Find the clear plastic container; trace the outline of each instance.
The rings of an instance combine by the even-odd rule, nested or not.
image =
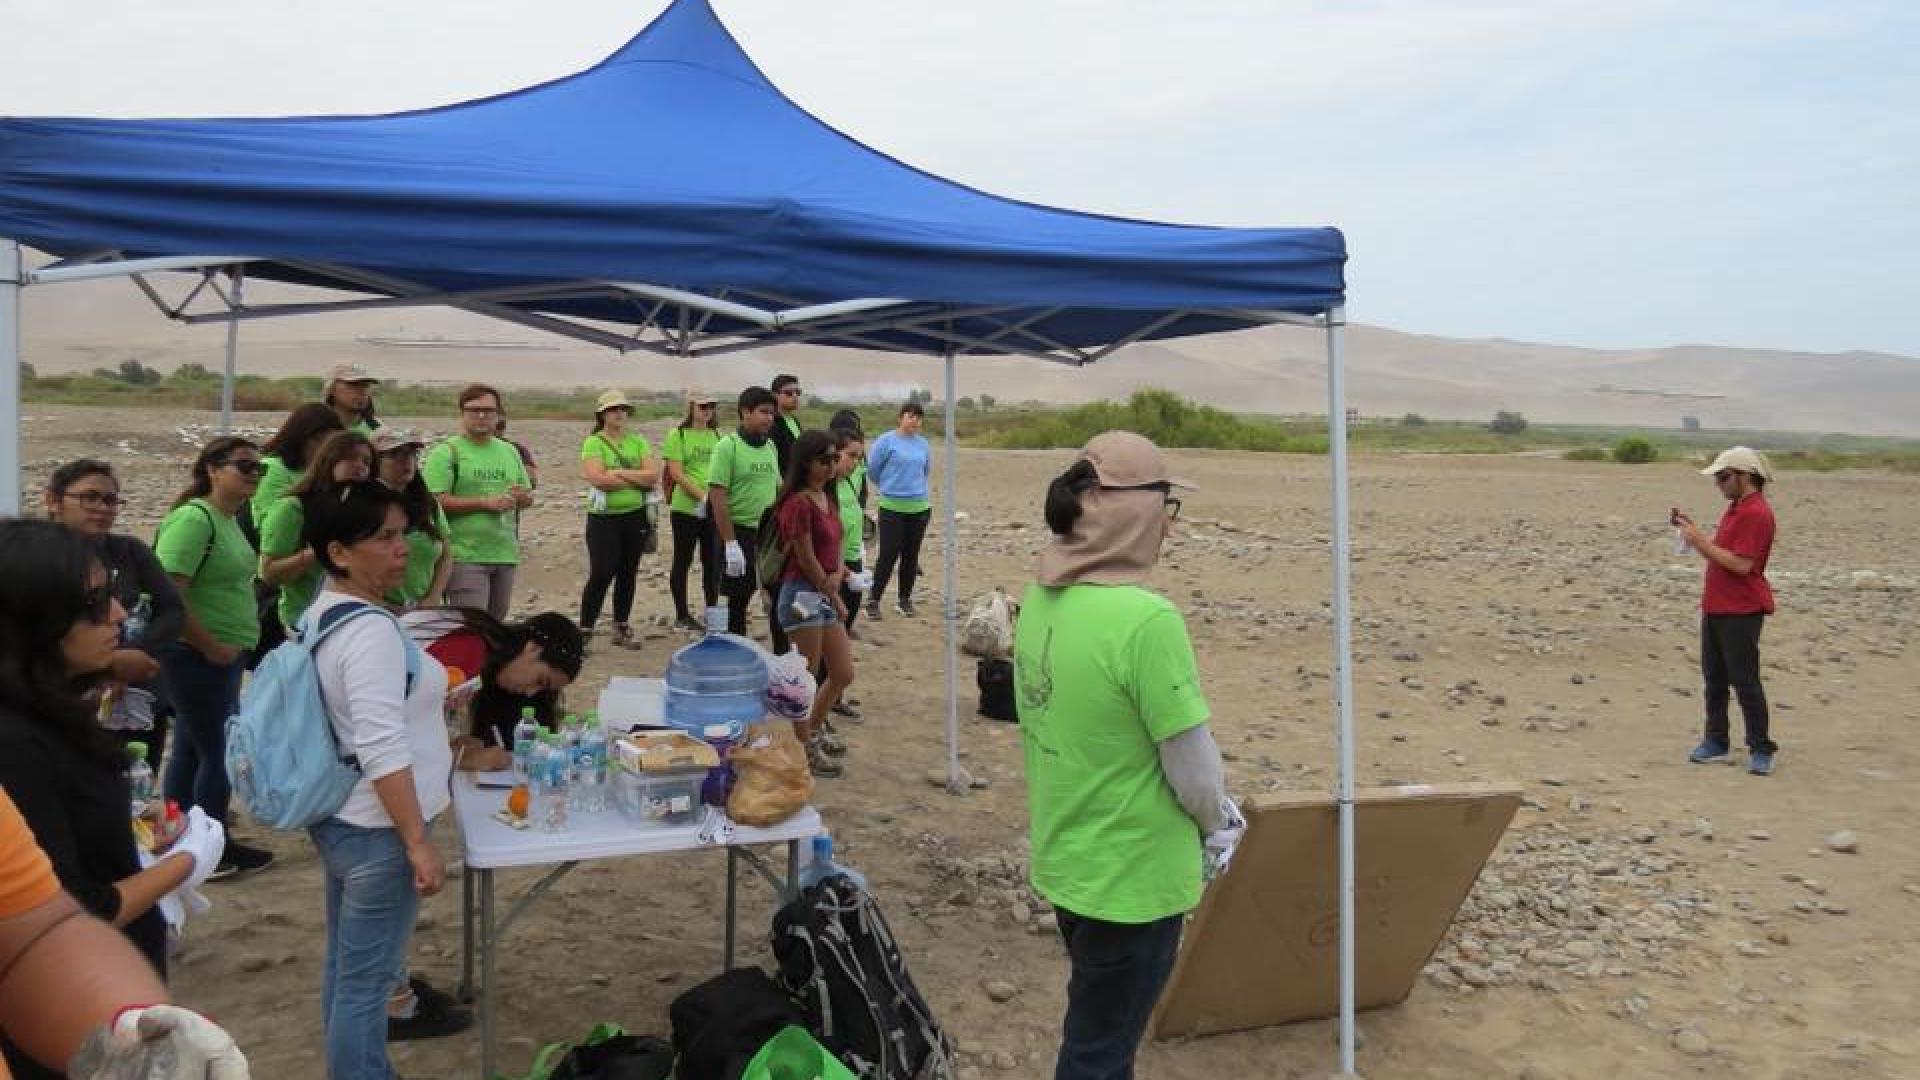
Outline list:
[[[710,610],[707,636],[675,652],[667,665],[665,719],[669,725],[711,742],[737,741],[748,726],[758,722],[765,713],[764,696],[769,680],[764,652],[750,640],[715,630],[714,612]]]
[[[614,771],[614,803],[622,814],[635,824],[648,825],[658,824],[671,825],[686,824],[698,820],[701,809],[700,791],[707,769],[694,769],[665,772],[636,772],[622,767]]]

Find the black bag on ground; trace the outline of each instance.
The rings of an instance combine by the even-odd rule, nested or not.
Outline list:
[[[618,1035],[595,1044],[572,1047],[550,1075],[549,1080],[671,1080],[675,1058],[674,1046],[654,1036]]]
[[[682,992],[670,1005],[673,1048],[678,1058],[676,1080],[736,1080],[762,1046],[786,1025],[805,1025],[805,1019],[783,988],[759,968],[736,968]]]
[[[995,657],[989,657],[978,660],[976,678],[979,695],[978,713],[991,719],[1011,723],[1018,723],[1014,694],[1014,666],[1011,660]]]
[[[810,886],[775,915],[773,944],[781,982],[800,1004],[808,1026],[820,1042],[863,1080],[946,1080],[951,1077],[952,1047],[910,977],[894,939],[872,896],[848,877],[837,874]]]

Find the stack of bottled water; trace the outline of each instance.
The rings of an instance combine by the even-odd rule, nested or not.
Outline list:
[[[516,781],[521,784],[532,784],[535,760],[540,746],[540,730],[536,717],[536,710],[530,706],[523,708],[513,733],[512,760]]]
[[[534,756],[533,792],[541,829],[548,832],[562,831],[567,827],[568,820],[571,762],[564,743],[558,733],[546,733]]]

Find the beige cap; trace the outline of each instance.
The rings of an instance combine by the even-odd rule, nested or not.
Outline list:
[[[717,404],[719,397],[708,391],[696,389],[687,391],[686,399],[689,404]]]
[[[597,414],[613,408],[632,408],[632,404],[624,391],[615,389],[603,392],[596,401],[595,412]]]
[[[388,429],[384,428],[375,432],[371,437],[372,444],[377,454],[386,454],[406,447],[425,448],[425,439],[413,431],[403,429]]]
[[[328,381],[365,384],[378,383],[379,379],[371,375],[363,366],[350,362],[341,362],[333,365],[328,372]]]
[[[1701,474],[1710,476],[1725,470],[1734,470],[1755,475],[1768,482],[1773,480],[1771,465],[1756,451],[1746,446],[1735,446],[1724,451],[1717,456],[1710,466],[1701,470]]]
[[[1086,444],[1081,456],[1093,465],[1103,487],[1123,489],[1145,487],[1163,483],[1191,490],[1195,486],[1170,474],[1161,450],[1150,440],[1136,433],[1124,431],[1109,431],[1094,437]]]

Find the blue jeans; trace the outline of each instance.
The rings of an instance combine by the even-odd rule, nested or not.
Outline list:
[[[218,666],[187,644],[177,642],[162,649],[158,657],[162,665],[161,686],[175,713],[173,747],[163,777],[163,794],[183,807],[198,806],[208,815],[226,824],[231,791],[225,758],[227,721],[237,710],[245,662],[243,658],[228,666]]]
[[[325,871],[326,946],[322,998],[328,1080],[392,1080],[396,1075],[387,1056],[388,1000],[406,964],[408,947],[418,908],[412,869],[396,829],[368,828],[330,819],[308,829]]]
[[[1178,915],[1143,924],[1123,924],[1094,919],[1056,908],[1059,928],[1071,961],[1067,1011],[1053,1080],[1132,1080],[1135,1053],[1153,1009],[1170,974],[1181,938],[1184,916]]]

